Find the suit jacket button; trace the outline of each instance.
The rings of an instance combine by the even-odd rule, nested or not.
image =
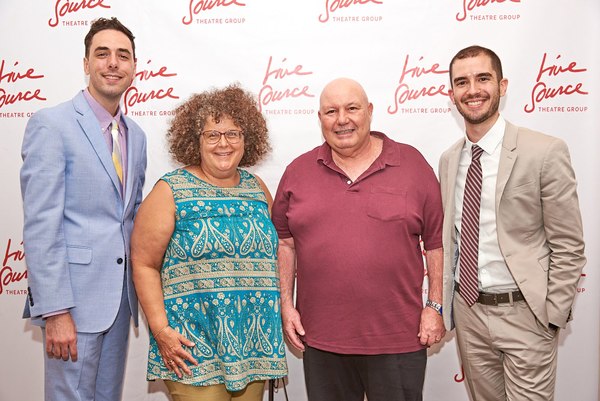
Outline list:
[[[123,258],[119,258],[118,257],[117,262],[119,265],[123,263]]]

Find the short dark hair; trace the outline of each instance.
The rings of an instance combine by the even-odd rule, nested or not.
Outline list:
[[[115,30],[123,33],[130,39],[132,47],[134,60],[135,58],[135,44],[134,40],[135,38],[131,31],[120,22],[116,17],[109,18],[99,18],[93,21],[92,22],[90,29],[84,39],[85,51],[85,57],[88,58],[93,37],[97,33],[104,30]]]
[[[482,54],[488,56],[491,60],[493,70],[495,71],[497,76],[498,82],[503,79],[502,65],[500,59],[495,52],[487,48],[478,45],[474,45],[463,49],[458,52],[452,59],[449,66],[450,82],[451,86],[453,85],[452,80],[453,79],[452,72],[452,67],[456,60],[460,60],[464,59],[478,56]]]

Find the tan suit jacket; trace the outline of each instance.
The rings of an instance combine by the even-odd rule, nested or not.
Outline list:
[[[515,126],[507,122],[502,144],[495,196],[496,220],[499,245],[509,270],[531,309],[539,321],[546,326],[551,323],[563,328],[571,317],[571,309],[581,271],[586,262],[581,219],[576,188],[577,184],[566,144],[560,139]],[[445,325],[449,329],[453,329],[452,302],[454,291],[454,274],[458,257],[455,223],[455,184],[461,150],[466,142],[464,137],[443,153],[440,160],[439,171],[444,212],[443,242],[444,246],[443,307]]]

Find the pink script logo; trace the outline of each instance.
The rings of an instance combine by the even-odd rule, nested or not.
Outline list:
[[[6,62],[3,58],[0,63],[0,85],[10,84],[22,80],[34,80],[43,78],[44,75],[36,73],[34,68],[28,68],[25,72],[15,70],[19,63],[18,61],[13,64],[14,71],[12,71],[6,66]],[[27,102],[35,100],[45,101],[47,99],[41,96],[41,89],[21,91],[14,93],[10,93],[0,87],[0,110],[3,106],[21,102]]]
[[[245,6],[247,5],[236,0],[190,0],[188,11],[188,15],[183,18],[182,21],[183,24],[188,25],[192,23],[194,16],[199,14],[200,12],[210,10],[216,7],[241,6]]]
[[[546,65],[547,57],[547,53],[544,53],[536,80],[536,83],[533,88],[531,94],[531,103],[524,106],[524,111],[528,113],[533,112],[538,104],[545,100],[559,96],[582,95],[588,95],[588,92],[583,89],[583,83],[560,85],[557,87],[551,87],[546,84],[543,79],[561,76],[568,74],[579,74],[587,71],[587,68],[578,68],[577,63],[574,61],[568,63],[559,63]],[[557,55],[556,60],[560,59],[562,55]]]
[[[489,4],[496,3],[503,3],[508,1],[520,4],[521,0],[463,0],[463,6],[462,13],[457,13],[456,18],[457,21],[464,21],[467,17],[467,12],[475,9],[475,8],[488,6]]]
[[[458,383],[462,382],[465,380],[464,369],[462,365],[461,364],[461,368],[460,373],[455,374],[454,377],[454,381]]]
[[[153,89],[148,92],[141,92],[135,84],[127,89],[124,96],[125,115],[129,112],[131,108],[139,104],[144,103],[150,100],[158,99],[159,100],[167,98],[174,99],[179,99],[179,96],[173,94],[174,88],[170,87],[157,89]],[[177,75],[176,73],[167,72],[167,66],[162,66],[156,70],[148,69],[136,72],[136,77],[139,82],[149,81],[156,79],[173,77]],[[151,60],[148,60],[147,64],[151,64]]]
[[[315,97],[309,91],[309,85],[293,86],[289,86],[283,89],[275,89],[269,82],[277,80],[281,82],[292,76],[303,76],[313,74],[313,71],[303,71],[303,64],[298,64],[291,69],[283,66],[276,68],[273,64],[273,57],[270,56],[262,84],[263,86],[258,95],[259,101],[259,110],[262,111],[262,107],[272,103],[281,101],[287,98],[310,97]],[[284,63],[288,60],[284,57],[280,63]]]
[[[14,283],[20,282],[22,280],[27,278],[27,270],[20,272],[14,270],[9,264],[10,261],[17,262],[24,260],[25,254],[20,250],[11,250],[12,239],[8,239],[6,247],[5,254],[3,261],[3,266],[0,272],[0,294],[3,293],[5,288]],[[21,241],[20,246],[22,247],[23,243]]]
[[[48,21],[49,26],[54,27],[58,25],[60,21],[60,17],[63,17],[68,14],[77,12],[84,9],[92,9],[97,7],[106,8],[106,9],[111,8],[109,5],[105,5],[102,0],[84,0],[78,1],[60,0],[56,0],[54,12],[55,16]]]
[[[325,13],[319,16],[319,21],[323,23],[327,22],[330,17],[330,13],[335,13],[338,9],[347,8],[354,5],[363,5],[369,3],[379,4],[383,4],[383,1],[373,0],[325,0]]]
[[[447,76],[449,70],[440,69],[439,63],[434,63],[429,66],[410,66],[409,61],[410,55],[406,56],[399,82],[394,94],[394,104],[389,106],[387,110],[389,114],[395,114],[399,111],[399,107],[407,102],[415,100],[424,97],[431,97],[439,95],[448,96],[448,91],[445,84],[422,86],[419,88],[411,88],[408,81],[412,79],[417,80],[423,76],[433,74]],[[421,56],[418,61],[425,59]]]

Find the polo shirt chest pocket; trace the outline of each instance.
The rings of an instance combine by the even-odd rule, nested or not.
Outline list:
[[[368,197],[367,208],[367,215],[373,218],[384,221],[400,220],[406,218],[407,202],[407,192],[396,188],[382,187],[375,187],[371,189]]]

